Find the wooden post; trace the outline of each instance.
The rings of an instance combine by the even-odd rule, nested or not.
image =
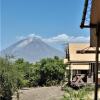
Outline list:
[[[69,73],[68,78],[68,84],[70,84],[71,80],[71,65],[69,63],[69,71],[68,75]]]
[[[94,100],[98,100],[98,74],[99,60],[99,43],[100,39],[98,38],[100,34],[100,23],[97,24],[96,33],[96,39],[97,37],[96,41],[97,39],[96,46],[96,60],[95,73],[95,95]]]

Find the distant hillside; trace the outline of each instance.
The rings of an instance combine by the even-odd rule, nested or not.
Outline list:
[[[34,37],[33,38],[29,37],[28,38],[21,40],[14,44],[2,51],[0,53],[1,56],[10,55],[12,55],[16,58],[24,58],[26,61],[33,62],[39,61],[40,59],[49,57],[51,58],[55,56],[63,57],[64,55],[62,52],[50,46],[38,38]]]

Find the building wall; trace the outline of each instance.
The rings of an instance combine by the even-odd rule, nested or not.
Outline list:
[[[90,76],[89,73],[88,74],[88,77],[87,77],[89,80],[90,81],[94,82],[92,81],[95,80],[94,71],[95,67],[95,64],[93,64],[95,61],[95,53],[90,54],[90,53],[85,54],[87,53],[79,54],[78,55],[77,50],[86,50],[84,49],[89,50],[94,50],[95,52],[95,48],[94,47],[90,47],[90,44],[88,43],[70,43],[69,45],[69,61],[71,62],[75,62],[77,63],[72,63],[70,64],[71,76],[71,81],[72,79],[73,74],[75,74],[75,70],[78,72],[82,70],[85,71],[86,69],[88,73],[89,72],[90,72]],[[67,65],[68,61],[68,60],[64,60],[64,64],[65,62]],[[100,74],[98,75],[99,77],[99,84],[100,82]],[[78,63],[83,61],[83,62],[87,62],[85,63]],[[100,54],[99,56],[99,62],[100,60]],[[68,66],[66,69],[69,70]],[[92,63],[90,65],[90,62],[94,62]],[[94,66],[93,68],[90,66]],[[100,66],[99,69],[100,71]]]
[[[95,61],[95,53],[91,54],[89,53],[85,53],[81,54],[77,53],[77,50],[94,50],[95,52],[95,48],[91,47],[90,49],[90,44],[88,43],[70,43],[69,46],[69,51],[70,61]],[[99,56],[99,62],[100,60],[100,54]]]

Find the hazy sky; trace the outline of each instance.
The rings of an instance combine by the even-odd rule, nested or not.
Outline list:
[[[39,36],[45,39],[52,39],[50,40],[57,38],[67,39],[68,38],[78,38],[83,39],[84,42],[86,37],[86,41],[89,35],[89,31],[87,30],[81,30],[79,26],[81,21],[82,13],[84,5],[84,0],[0,0],[1,1],[0,12],[1,12],[0,16],[1,22],[0,20],[1,26],[1,33],[0,31],[1,37],[1,46],[0,50],[5,48],[14,43],[19,39],[25,37],[29,36],[30,34],[33,35]],[[64,38],[65,37],[67,38]]]

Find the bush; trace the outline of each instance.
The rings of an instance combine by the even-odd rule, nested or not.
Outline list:
[[[0,96],[2,99],[3,100],[11,100],[11,95],[12,97],[13,93],[17,88],[17,83],[16,85],[17,81],[18,76],[17,78],[16,68],[13,64],[13,63],[10,62],[8,58],[3,59],[5,58],[0,58]]]
[[[59,59],[59,57],[58,57],[43,59],[41,61],[34,63],[36,64],[31,64],[28,62],[24,61],[24,59],[19,59],[14,62],[14,61],[12,62],[9,58],[5,57],[7,58],[0,58],[0,97],[4,98],[2,99],[5,100],[11,100],[11,97],[16,90],[18,93],[18,89],[22,89],[20,88],[25,87],[42,86],[45,86],[43,85],[47,86],[56,85],[60,84],[60,83],[64,78],[65,68],[66,68],[63,63],[63,60]]]
[[[41,61],[37,62],[34,64],[33,65],[28,63],[29,62],[24,62],[24,60],[23,59],[19,59],[16,61],[16,65],[19,67],[17,67],[20,73],[22,73],[24,77],[24,80],[29,80],[26,82],[29,82],[25,85],[30,87],[33,86],[45,86],[43,85],[48,86],[55,85],[60,84],[60,83],[64,78],[65,68],[66,68],[64,64],[63,65],[63,60],[59,59],[60,58],[56,56],[53,58],[42,59]]]
[[[41,68],[37,71],[40,71],[37,73],[41,74],[38,76],[40,76],[39,83],[38,85],[43,86],[44,85],[48,86],[60,84],[60,82],[64,79],[65,67],[63,64],[63,61],[58,58],[50,59],[52,58],[46,58],[48,59],[43,59],[39,62],[40,64],[38,68]]]
[[[3,98],[0,100],[11,100],[12,98],[13,93],[22,87],[26,86],[27,82],[27,80],[25,80],[24,75],[24,73],[20,70],[21,66],[21,64],[19,67],[19,65],[15,63],[10,61],[10,58],[6,57],[7,58],[0,58],[0,98]]]
[[[66,87],[65,90],[65,94],[62,100],[91,100],[91,97],[90,99],[89,95],[91,92],[92,91],[95,89],[93,87],[89,85],[89,86],[84,87],[78,90],[75,90],[69,87]]]

